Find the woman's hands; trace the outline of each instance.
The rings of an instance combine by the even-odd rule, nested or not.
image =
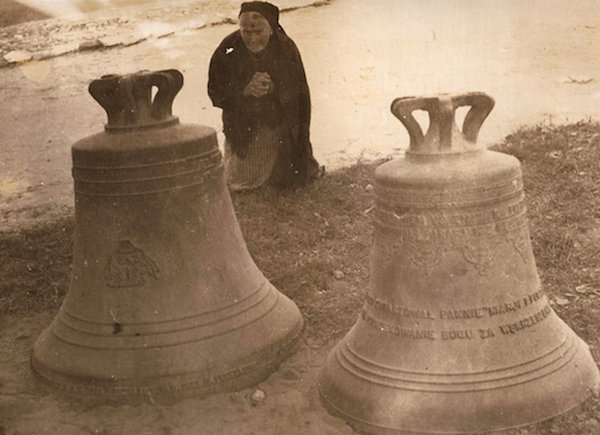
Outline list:
[[[243,96],[252,96],[258,98],[262,97],[272,92],[273,88],[273,83],[270,76],[267,72],[255,72],[251,80],[246,86],[243,91]]]

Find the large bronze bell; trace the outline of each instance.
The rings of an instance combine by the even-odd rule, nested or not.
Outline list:
[[[224,179],[222,161],[214,129],[180,123],[170,110],[175,96],[183,85],[183,76],[176,69],[119,76],[106,76],[92,82],[88,90],[109,114],[104,132],[83,139],[72,146],[76,228],[71,286],[53,324],[41,334],[34,346],[32,366],[41,379],[65,391],[123,402],[167,402],[186,396],[202,397],[215,392],[241,389],[266,378],[292,352],[300,341],[303,319],[295,304],[272,286],[255,265],[246,248]]]
[[[372,254],[370,287],[357,323],[329,355],[319,381],[325,407],[349,421],[355,428],[368,433],[463,433],[498,430],[543,420],[564,412],[583,402],[599,384],[599,373],[586,344],[556,315],[540,285],[528,231],[520,165],[514,157],[478,147],[475,142],[482,123],[493,108],[493,99],[481,92],[455,96],[442,95],[429,98],[399,98],[392,103],[392,112],[408,129],[411,145],[404,158],[382,164],[375,172],[374,246]],[[428,112],[431,121],[425,135],[412,114],[416,109]],[[470,105],[461,133],[454,122],[456,108]]]

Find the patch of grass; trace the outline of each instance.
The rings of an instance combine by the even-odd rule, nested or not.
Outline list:
[[[598,363],[600,356],[600,263],[598,254],[600,250],[600,173],[598,166],[600,159],[600,124],[581,122],[573,125],[526,128],[510,135],[494,149],[514,155],[521,161],[533,250],[543,287],[553,303],[554,310],[577,334],[589,344]],[[600,434],[600,397],[597,395],[584,403],[579,410],[528,428],[509,432],[523,434]]]
[[[600,263],[597,256],[600,246],[600,203],[597,195],[600,189],[600,172],[597,165],[600,160],[600,124],[581,122],[576,124],[557,127],[538,127],[519,130],[494,149],[514,155],[521,161],[533,248],[539,272],[547,292],[550,296],[582,299],[586,296],[595,301],[594,307],[598,309],[598,298],[596,293],[600,291]],[[561,316],[568,322],[576,303],[555,307]],[[598,332],[583,338],[595,344],[600,344]],[[589,290],[585,293],[575,292],[575,288],[583,286]]]
[[[57,309],[68,289],[72,257],[72,238],[74,223],[72,217],[66,217],[36,228],[31,229],[15,234],[0,234],[0,309],[0,314],[22,314],[30,312],[53,311]]]
[[[302,189],[287,191],[272,188],[232,194],[234,206],[248,247],[257,265],[274,285],[283,293],[294,299],[306,318],[310,336],[324,342],[340,338],[356,320],[357,313],[362,301],[363,291],[368,283],[370,244],[372,230],[370,220],[364,212],[371,206],[373,200],[368,187],[376,164],[358,165],[335,172]],[[334,277],[336,271],[341,278]]]

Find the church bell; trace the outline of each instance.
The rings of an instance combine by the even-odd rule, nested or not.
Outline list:
[[[176,69],[119,76],[110,74],[92,82],[88,90],[109,115],[104,131],[76,142],[72,148],[75,207],[74,259],[70,287],[56,318],[35,342],[31,366],[40,379],[64,392],[121,402],[168,402],[185,397],[202,397],[214,393],[242,389],[265,379],[298,346],[304,321],[297,307],[265,278],[251,258],[241,233],[223,175],[223,165],[214,129],[180,122],[172,113],[172,102],[183,85],[183,75]]]
[[[478,131],[495,104],[492,98],[482,92],[469,94],[398,98],[392,104],[391,111],[408,129],[411,144],[403,158],[385,163],[376,169],[374,180],[375,208],[373,212],[374,235],[370,282],[364,305],[354,326],[328,356],[319,380],[322,401],[331,412],[340,416],[361,432],[380,434],[421,433],[468,433],[500,430],[544,420],[565,412],[586,400],[599,385],[599,372],[586,344],[555,314],[540,284],[527,225],[521,168],[517,158],[476,146]],[[425,134],[412,113],[419,110],[429,113],[429,127]],[[455,122],[455,110],[462,106],[470,106],[460,132]]]

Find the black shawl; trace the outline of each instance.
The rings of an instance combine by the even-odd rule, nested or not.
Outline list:
[[[286,174],[285,179],[273,181],[274,183],[288,186],[303,185],[318,171],[318,164],[313,157],[309,131],[311,112],[310,94],[300,54],[294,42],[281,29],[274,32],[261,60],[257,61],[251,57],[243,42],[239,30],[227,36],[216,50],[211,59],[209,71],[208,92],[214,106],[222,108],[223,128],[233,153],[242,156],[258,125],[270,125],[279,124],[284,127],[284,142],[280,150],[280,164],[287,168],[281,172]],[[268,72],[274,84],[274,91],[272,95],[260,98],[245,97],[241,94],[255,72]]]

